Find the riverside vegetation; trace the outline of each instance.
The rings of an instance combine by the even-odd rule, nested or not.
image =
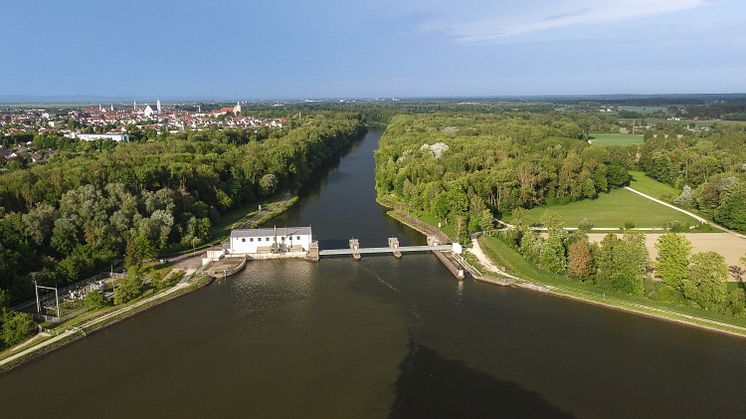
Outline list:
[[[639,146],[604,146],[587,142],[580,122],[571,115],[556,113],[491,114],[442,113],[427,115],[394,117],[382,139],[376,158],[376,185],[379,195],[398,202],[432,222],[440,223],[460,241],[465,243],[470,232],[486,231],[488,244],[496,239],[505,244],[504,251],[518,253],[537,270],[518,272],[583,284],[590,290],[607,291],[712,313],[732,319],[744,317],[744,284],[728,289],[727,282],[729,272],[742,281],[743,269],[737,266],[727,267],[721,255],[711,252],[691,254],[691,244],[675,231],[681,229],[680,221],[670,223],[674,231],[661,236],[658,242],[659,260],[651,263],[642,234],[628,230],[620,237],[610,234],[598,245],[589,242],[586,234],[594,225],[587,219],[581,219],[578,232],[566,232],[562,218],[551,208],[574,201],[603,198],[610,190],[628,185],[633,170],[654,171],[658,166],[657,141]],[[689,139],[673,149],[678,153],[693,152],[699,147],[714,156],[732,155],[716,163],[714,157],[703,167],[692,163],[697,169],[666,166],[677,175],[669,178],[673,183],[694,182],[700,189],[692,194],[694,202],[708,202],[715,219],[734,229],[744,230],[746,221],[746,198],[740,198],[746,180],[736,161],[744,162],[744,129],[729,127]],[[526,209],[547,205],[539,224],[548,228],[547,234],[541,235],[534,231]],[[496,230],[495,219],[510,217],[515,227]],[[634,213],[621,229],[634,227],[634,217],[646,217],[647,213]],[[712,184],[718,185],[717,193],[707,192]],[[642,149],[641,157],[637,159],[638,147]],[[663,213],[669,210],[660,205]]]
[[[70,140],[40,135],[33,139],[52,146],[58,143],[67,150],[45,164],[10,171],[0,175],[0,304],[3,308],[3,330],[9,330],[5,343],[11,345],[23,339],[33,326],[30,316],[10,310],[9,306],[33,295],[32,274],[40,284],[63,285],[82,279],[123,259],[127,266],[139,267],[146,260],[163,253],[203,244],[223,215],[285,191],[295,191],[322,164],[362,135],[365,129],[358,114],[337,112],[318,112],[291,119],[285,128],[277,129],[259,137],[253,131],[215,130],[160,135],[138,142],[117,144],[105,141],[71,144]],[[118,303],[131,300],[143,292],[143,276],[134,268],[114,294]]]

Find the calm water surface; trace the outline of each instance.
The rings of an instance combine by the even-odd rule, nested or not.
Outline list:
[[[360,264],[346,258],[324,259],[318,265],[294,260],[250,263],[242,273],[116,325],[0,377],[0,417],[256,417],[341,418],[528,417],[743,417],[746,406],[746,341],[519,290],[496,287],[468,281],[459,285],[432,255],[421,254],[397,260],[389,256],[364,257]],[[380,134],[373,131],[304,192],[300,204],[272,223],[282,225],[311,225],[323,248],[345,246],[348,238],[358,237],[363,245],[385,245],[387,237],[397,236],[405,243],[422,243],[420,235],[390,219],[375,202],[373,153]]]

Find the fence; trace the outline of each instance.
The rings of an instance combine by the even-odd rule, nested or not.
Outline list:
[[[102,272],[88,278],[58,289],[58,293],[61,298],[67,293],[71,291],[77,291],[91,284],[96,281],[107,278],[120,278],[125,275],[122,273],[118,273]],[[36,304],[36,299],[31,299],[13,307],[14,310],[21,311]],[[42,296],[39,296],[39,302],[41,303],[54,298],[53,293],[48,293]]]

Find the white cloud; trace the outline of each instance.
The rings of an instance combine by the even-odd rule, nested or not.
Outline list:
[[[699,7],[714,0],[558,0],[554,1],[524,0],[517,4],[513,2],[474,0],[464,0],[456,4],[438,0],[419,5],[419,11],[425,10],[436,16],[428,20],[421,27],[426,30],[444,32],[460,41],[469,42],[489,42],[538,31],[632,19],[652,15],[674,12]]]

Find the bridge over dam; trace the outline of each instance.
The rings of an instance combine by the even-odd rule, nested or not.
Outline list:
[[[418,246],[404,246],[396,248],[388,247],[359,248],[355,250],[347,248],[343,249],[325,249],[319,251],[319,256],[332,256],[361,254],[384,254],[389,253],[393,254],[398,252],[402,253],[415,252],[422,252],[435,251],[448,252],[452,251],[452,245],[436,245],[432,246],[424,245]]]
[[[359,243],[357,239],[349,239],[349,248],[335,249],[327,249],[319,250],[316,242],[309,252],[309,259],[317,261],[322,257],[345,256],[350,256],[357,261],[361,260],[362,255],[391,254],[395,257],[401,258],[403,253],[428,252],[432,252],[459,281],[464,278],[464,270],[461,261],[454,255],[461,252],[461,247],[458,243],[448,244],[440,244],[432,237],[428,237],[428,245],[399,246],[398,238],[388,238],[388,247],[372,247],[368,248],[360,247]]]
[[[463,260],[459,256],[463,250],[459,243],[441,244],[436,237],[427,236],[427,245],[400,246],[398,237],[388,237],[388,247],[361,247],[358,239],[353,238],[349,240],[347,248],[331,249],[320,249],[318,241],[313,239],[310,227],[276,227],[272,229],[238,229],[231,232],[230,241],[209,249],[202,261],[202,265],[209,265],[206,269],[207,274],[214,277],[225,277],[239,272],[248,261],[252,261],[272,259],[301,258],[318,263],[322,257],[350,256],[357,261],[361,260],[363,255],[390,254],[399,259],[405,253],[432,252],[457,279],[463,279],[468,268]]]

